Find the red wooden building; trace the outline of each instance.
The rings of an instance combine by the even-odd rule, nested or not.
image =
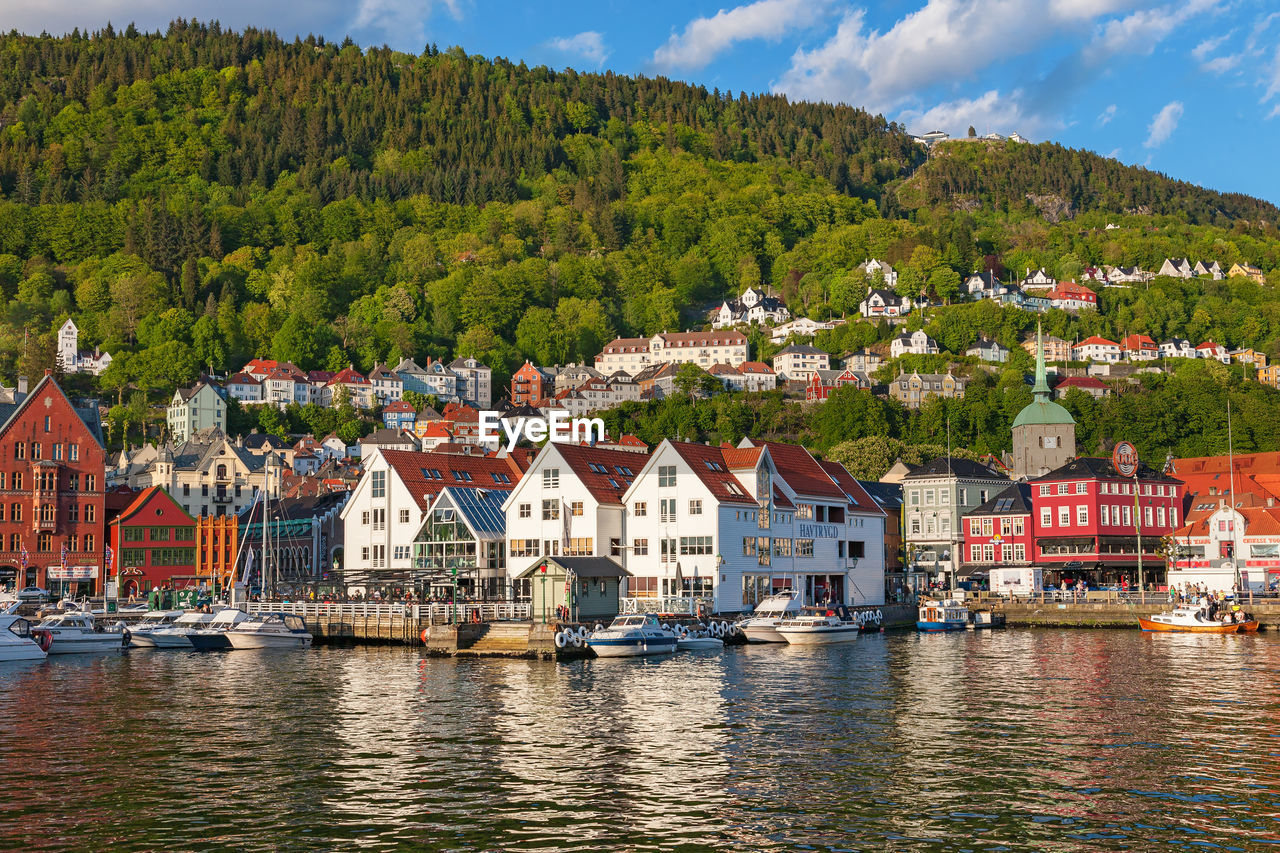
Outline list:
[[[101,592],[104,526],[105,454],[97,405],[78,406],[70,401],[48,371],[29,393],[15,392],[16,402],[0,404],[0,586],[79,584],[82,591]]]
[[[1032,490],[1027,483],[1015,483],[969,513],[964,519],[964,546],[963,557],[966,573],[980,569],[1030,567],[1035,559]]]
[[[161,486],[153,486],[144,490],[110,525],[110,538],[115,557],[112,575],[119,580],[118,590],[121,597],[143,596],[153,588],[182,588],[199,585],[196,569],[196,519],[188,513]],[[203,579],[208,584],[212,580],[207,574]]]
[[[1135,496],[1135,478],[1120,477],[1108,459],[1079,458],[1029,482],[1034,511],[1035,565],[1058,570],[1069,577],[1084,577],[1096,583],[1116,583],[1123,577],[1136,584],[1138,559],[1137,534],[1141,533],[1145,581],[1159,581],[1164,575],[1164,557],[1160,554],[1162,538],[1170,535],[1182,524],[1183,482],[1142,465],[1138,471]]]
[[[516,406],[523,405],[538,407],[539,402],[554,394],[554,386],[537,366],[527,361],[512,375],[511,386],[511,403]]]

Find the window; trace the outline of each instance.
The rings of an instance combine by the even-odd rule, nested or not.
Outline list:
[[[661,546],[661,562],[665,563],[677,561],[677,548],[676,546],[677,540],[664,538],[660,540]]]
[[[1049,485],[1039,485],[1039,496],[1049,496],[1051,492]]]
[[[1123,526],[1131,526],[1133,522],[1132,513],[1132,508],[1127,505],[1123,505]]]
[[[511,557],[538,557],[540,552],[540,544],[538,539],[514,539],[510,541],[509,553]]]
[[[981,558],[981,545],[976,543],[970,544],[970,558],[971,562],[979,562]]]
[[[1166,509],[1162,506],[1157,508],[1157,524],[1162,527],[1165,526],[1166,520]]]
[[[1089,522],[1089,514],[1087,505],[1077,505],[1077,520],[1076,522],[1078,526],[1087,526]]]
[[[166,542],[170,541],[171,532],[169,528],[159,527],[149,528],[150,532],[150,541],[155,542]],[[89,508],[86,505],[86,510]]]
[[[1058,483],[1057,486],[1057,494],[1062,495],[1068,494],[1068,483]]]
[[[793,549],[793,541],[789,538],[775,538],[773,541],[774,555],[782,557],[791,557]]]
[[[919,490],[914,489],[909,492],[909,504],[914,506],[919,504]]]
[[[26,458],[25,449],[26,446],[24,442],[17,442],[15,445],[15,449],[14,458],[17,460],[22,460]]]
[[[84,552],[94,552],[95,548],[94,538],[93,534],[84,534],[84,544],[83,546]]]
[[[648,539],[646,538],[642,539],[638,538],[633,540],[633,553],[638,556],[646,556],[648,552]]]
[[[583,514],[583,501],[575,501],[570,503],[570,509],[572,517],[581,517]]]
[[[393,559],[400,560],[409,559],[410,555],[410,546],[406,545],[395,545],[393,548]]]
[[[993,535],[994,525],[994,519],[990,517],[981,518],[982,535],[986,537],[990,537]]]
[[[918,517],[911,518],[911,533],[914,535],[920,535],[920,521]]]
[[[926,489],[924,494],[925,496],[925,505],[928,506],[934,505],[935,501],[935,490],[931,489]]]
[[[1071,516],[1070,507],[1063,506],[1058,508],[1058,525],[1065,527],[1071,525]]]
[[[23,472],[14,472],[12,475],[12,488],[15,490],[21,490],[23,487]]]
[[[369,511],[363,511],[361,514],[361,525],[368,525],[370,522],[370,515]]]
[[[1052,526],[1052,510],[1047,507],[1042,507],[1040,513],[1040,523],[1042,527],[1048,527]]]
[[[96,475],[92,474],[85,474],[85,491],[90,492],[96,491]]]
[[[1110,524],[1109,513],[1110,506],[1105,504],[1100,507],[1100,525],[1106,526]]]
[[[976,536],[980,535],[981,525],[981,519],[974,517],[970,519],[969,529],[970,527],[970,535]]]
[[[369,559],[369,548],[366,546],[361,548],[361,560],[367,562]]]
[[[1001,535],[1006,536],[1011,535],[1012,531],[1012,519],[1007,517],[1001,518]]]
[[[1001,547],[1001,560],[1004,562],[1011,562],[1013,558],[1013,546],[1010,544],[1003,544]]]
[[[373,471],[371,474],[371,498],[385,498],[386,494],[386,471]]]
[[[689,515],[702,515],[702,500],[689,500]]]
[[[522,519],[526,519],[531,517],[531,504],[526,502],[524,503],[520,503],[518,507],[518,516]]]
[[[53,446],[53,454],[52,458],[56,461],[61,461],[63,457],[63,446],[59,443],[55,443]]]
[[[667,466],[659,466],[658,471],[658,483],[659,487],[676,487],[676,466],[672,465]]]
[[[1076,484],[1075,493],[1079,495],[1086,494],[1088,493],[1087,483],[1081,482]]]
[[[812,504],[801,503],[797,505],[797,517],[802,520],[808,520],[813,518],[814,508]]]
[[[964,506],[968,504],[967,497],[967,488],[960,488],[958,491],[958,505]]]
[[[694,537],[680,537],[680,555],[709,555],[713,553],[713,536],[696,536]]]
[[[560,517],[560,502],[556,499],[544,499],[542,502],[542,518],[544,521],[551,520],[558,520]]]
[[[814,557],[814,539],[796,539],[794,545],[795,555],[798,557]]]
[[[376,508],[372,510],[372,526],[374,530],[381,530],[385,529],[386,516],[386,512],[385,508]]]
[[[642,501],[636,501],[633,506],[633,514],[637,517],[643,517],[647,515],[647,503]]]
[[[51,432],[51,427],[52,419],[50,415],[46,415],[44,418],[44,432],[47,433]]]
[[[674,522],[676,519],[676,512],[677,500],[674,498],[664,498],[660,500],[660,522]]]
[[[42,532],[38,534],[37,543],[37,551],[41,553],[49,553],[52,549],[52,535],[48,532]]]
[[[18,552],[21,547],[21,543],[20,534],[16,533],[10,534],[9,545],[9,551]]]
[[[984,562],[994,562],[994,544],[985,544],[982,546],[983,552],[983,558]]]
[[[80,456],[79,451],[79,444],[72,444],[68,445],[68,460],[74,462],[79,461]]]
[[[743,537],[743,556],[754,556],[756,553],[756,537]]]
[[[400,509],[398,515],[398,520],[400,524],[409,523],[410,519],[410,513],[408,509]]]
[[[1143,509],[1143,524],[1149,527],[1154,525],[1153,510],[1152,506],[1145,506]]]

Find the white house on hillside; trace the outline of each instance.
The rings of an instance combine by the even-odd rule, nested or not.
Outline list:
[[[102,373],[112,361],[110,354],[104,353],[95,348],[92,352],[78,350],[78,328],[72,320],[68,319],[59,330],[57,358],[64,373],[88,373],[96,376]]]
[[[922,329],[909,333],[904,333],[892,339],[890,346],[890,354],[892,358],[897,358],[904,354],[928,355],[940,353],[937,342],[926,334]]]

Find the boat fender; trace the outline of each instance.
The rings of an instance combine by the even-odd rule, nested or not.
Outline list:
[[[571,632],[571,637],[572,645],[576,648],[581,648],[584,644],[584,638],[580,634]]]
[[[39,630],[30,632],[41,650],[47,653],[52,645],[52,634],[46,630]]]
[[[429,628],[424,628],[420,635],[420,639],[425,646],[428,642]]]
[[[594,626],[594,631],[597,632],[604,630],[602,623],[597,622]]]
[[[580,626],[577,631],[577,636],[584,640],[588,637],[589,632],[585,626]]]
[[[879,608],[875,612],[875,620],[877,624],[882,623],[883,619],[882,612]]]
[[[713,622],[711,625],[711,632],[713,637],[718,637],[722,636],[723,630],[723,624],[720,622]]]
[[[568,643],[564,632],[562,631],[556,633],[554,639],[555,646],[559,649],[564,649]]]
[[[661,626],[663,630],[670,630],[670,626],[669,623],[668,623],[663,622]]]
[[[715,636],[715,624],[711,622],[701,627],[701,633],[710,636]]]

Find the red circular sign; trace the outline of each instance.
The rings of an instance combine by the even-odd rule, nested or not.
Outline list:
[[[1116,444],[1113,450],[1113,465],[1118,474],[1123,477],[1131,477],[1136,474],[1139,464],[1139,458],[1135,447],[1129,441],[1121,441]]]

